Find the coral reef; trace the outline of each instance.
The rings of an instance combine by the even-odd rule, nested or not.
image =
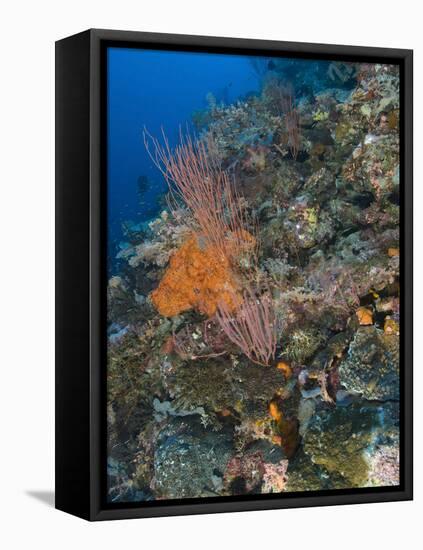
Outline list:
[[[118,502],[391,486],[399,483],[400,258],[399,74],[397,65],[336,63],[281,59],[250,62],[261,89],[230,102],[209,95],[206,109],[192,114],[199,131],[196,139],[182,136],[175,148],[144,133],[147,150],[168,188],[154,219],[125,222],[124,238],[108,282],[108,499]],[[144,197],[149,188],[142,178],[139,193]]]

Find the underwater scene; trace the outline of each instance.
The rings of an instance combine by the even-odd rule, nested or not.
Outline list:
[[[399,300],[400,120],[399,69],[397,65],[109,47],[107,54],[107,190],[108,246],[107,279],[107,502],[120,503],[399,486],[400,309]]]

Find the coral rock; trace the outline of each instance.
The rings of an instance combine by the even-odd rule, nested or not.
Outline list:
[[[387,334],[394,334],[399,335],[399,328],[398,324],[395,320],[388,317],[385,319],[384,326],[384,332]]]
[[[364,409],[359,405],[346,408],[341,407],[330,410],[324,410],[319,414],[314,416],[309,428],[304,436],[304,449],[306,454],[310,456],[312,462],[326,469],[329,473],[336,488],[351,487],[361,487],[366,486],[368,477],[368,464],[365,453],[366,448],[370,447],[374,439],[373,431],[378,425],[378,414],[376,410]]]
[[[349,392],[362,394],[364,398],[374,400],[399,399],[399,338],[393,334],[387,334],[373,326],[360,327],[351,343],[346,357],[339,366],[340,383]]]
[[[154,468],[155,474],[151,484],[155,491],[163,498],[184,498],[214,495],[222,480],[218,473],[223,471],[232,451],[230,437],[225,433],[217,433],[205,430],[198,421],[196,416],[189,416],[184,419],[174,419],[159,434],[157,447],[154,458]]]
[[[263,478],[262,493],[279,493],[285,490],[287,480],[286,473],[288,466],[288,460],[281,460],[278,464],[266,463],[264,465],[264,473]]]

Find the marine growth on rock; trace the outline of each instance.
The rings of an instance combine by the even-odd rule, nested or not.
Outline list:
[[[122,138],[110,145],[107,317],[107,408],[108,500],[117,503],[399,485],[400,313],[400,216],[399,66],[277,58],[230,59],[222,55],[207,58],[215,87],[181,62],[182,52],[162,52],[167,69],[142,82],[151,103],[140,101],[137,94],[120,95],[119,75],[112,75],[110,128],[120,128],[120,136],[137,136],[136,146]],[[139,87],[138,76],[146,57],[133,50],[125,62],[127,82]],[[157,89],[166,96],[166,109],[155,108]],[[127,170],[117,171],[124,150]],[[167,131],[155,136],[153,129],[162,126]],[[228,66],[236,77],[227,82]]]

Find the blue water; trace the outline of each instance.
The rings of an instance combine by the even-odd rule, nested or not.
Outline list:
[[[166,190],[166,184],[145,150],[142,133],[144,126],[153,136],[159,136],[163,127],[171,144],[177,143],[180,127],[193,129],[192,115],[195,110],[204,109],[207,105],[206,95],[211,92],[218,102],[231,103],[249,92],[258,92],[260,85],[259,77],[246,56],[242,56],[116,48],[109,48],[108,53],[108,194],[109,254],[113,256],[120,241],[124,240],[121,224],[128,220],[137,223],[147,220],[154,212],[158,199]],[[140,176],[146,176],[152,187],[141,196],[137,191],[137,181]]]

